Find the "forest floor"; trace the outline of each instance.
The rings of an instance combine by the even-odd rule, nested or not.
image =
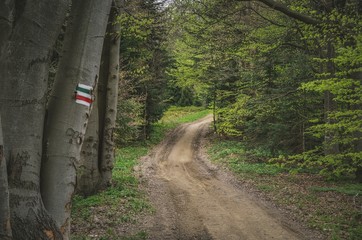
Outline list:
[[[149,239],[153,240],[174,239],[186,240],[190,239],[226,239],[361,239],[360,231],[362,198],[358,195],[360,188],[352,189],[352,195],[341,192],[341,188],[325,181],[316,175],[304,174],[291,175],[287,173],[267,174],[269,170],[263,170],[256,175],[245,172],[249,165],[241,164],[243,168],[239,171],[230,172],[230,164],[223,160],[232,161],[235,155],[230,144],[219,149],[213,143],[216,154],[210,152],[210,128],[211,118],[207,117],[194,122],[183,124],[172,131],[147,155],[147,148],[141,151],[131,148],[121,155],[131,155],[135,159],[139,158],[132,155],[137,152],[144,157],[128,166],[124,166],[129,160],[118,161],[114,171],[116,184],[109,190],[88,198],[76,198],[73,211],[72,240],[86,240],[90,239],[109,240],[123,239],[132,240]],[[118,174],[117,169],[130,169]],[[354,235],[348,233],[352,228]],[[334,230],[338,227],[338,233]]]

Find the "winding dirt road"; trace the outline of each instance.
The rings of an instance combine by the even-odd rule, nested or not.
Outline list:
[[[203,156],[201,145],[203,137],[208,133],[212,117],[207,117],[194,123],[182,125],[173,131],[157,148],[151,155],[143,159],[141,169],[144,182],[152,203],[155,208],[155,214],[145,221],[146,229],[151,240],[174,239],[186,240],[193,239],[204,240],[215,239],[219,240],[248,239],[260,240],[265,239],[307,239],[301,232],[294,227],[274,209],[266,206],[242,189],[235,178],[212,164]]]

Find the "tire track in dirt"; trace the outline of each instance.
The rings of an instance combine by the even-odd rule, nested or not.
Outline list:
[[[193,123],[182,125],[174,130],[155,150],[151,155],[143,159],[141,167],[142,171],[142,178],[150,197],[151,201],[155,208],[155,214],[145,221],[145,229],[149,234],[149,239],[155,240],[168,239],[178,239],[182,240],[195,239],[223,239],[227,240],[252,239],[307,239],[301,231],[288,222],[274,209],[269,208],[260,203],[246,192],[234,184],[237,180],[219,170],[209,162],[201,157],[202,156],[200,148],[203,137],[207,134],[212,118],[207,117]]]

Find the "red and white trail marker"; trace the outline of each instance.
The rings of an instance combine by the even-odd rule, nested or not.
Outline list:
[[[76,88],[76,103],[90,107],[90,106],[92,102],[92,93],[93,87],[82,84],[79,83]]]

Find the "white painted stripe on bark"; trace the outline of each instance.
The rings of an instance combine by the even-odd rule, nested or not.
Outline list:
[[[79,99],[76,99],[76,103],[87,106],[88,107],[90,107],[90,103],[87,102]]]
[[[89,90],[93,90],[93,87],[79,83],[78,86],[85,89]]]

